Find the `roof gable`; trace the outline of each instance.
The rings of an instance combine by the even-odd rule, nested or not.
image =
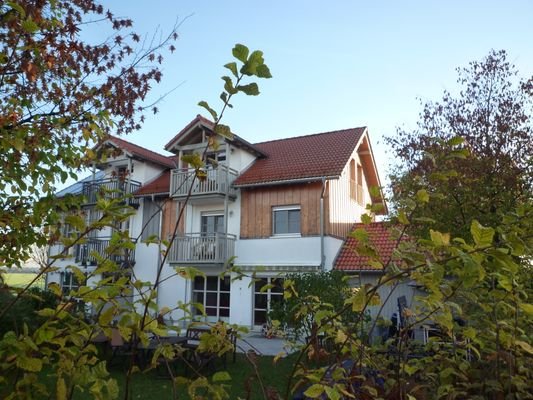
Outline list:
[[[301,180],[318,180],[323,177],[332,178],[340,176],[344,168],[361,138],[366,131],[365,127],[356,128],[329,132],[258,143],[254,146],[262,151],[267,157],[258,160],[233,183],[241,187],[285,183],[289,183]]]
[[[138,158],[142,160],[151,162],[162,166],[168,168],[175,168],[174,156],[165,156],[143,147],[130,142],[118,137],[109,135],[105,141],[96,147],[99,147],[103,145],[108,144],[121,149],[133,157]]]
[[[198,114],[192,121],[188,124],[175,136],[165,145],[165,150],[174,152],[181,142],[185,142],[191,139],[191,136],[197,132],[203,130],[210,135],[215,135],[214,128],[214,123],[206,118]],[[242,148],[258,157],[265,157],[264,153],[254,145],[234,133],[232,139],[225,139],[231,144],[237,147]]]

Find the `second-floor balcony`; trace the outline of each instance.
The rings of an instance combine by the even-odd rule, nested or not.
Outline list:
[[[236,190],[232,186],[233,181],[237,178],[238,174],[236,170],[227,167],[222,164],[215,168],[209,166],[205,171],[205,176],[199,177],[195,177],[196,171],[187,169],[183,170],[172,170],[171,176],[170,191],[172,197],[177,198],[186,198],[190,190],[191,198],[198,197],[223,197],[227,194],[230,199],[234,199],[236,195]]]
[[[140,182],[126,179],[111,178],[109,179],[103,179],[85,182],[83,182],[82,193],[85,199],[85,204],[90,205],[96,203],[98,198],[102,197],[110,199],[119,199],[127,197],[127,204],[134,206],[138,206],[140,200],[130,196],[137,191],[141,186]]]
[[[115,246],[111,247],[111,242],[110,238],[88,238],[85,243],[82,243],[75,246],[74,253],[75,262],[88,266],[92,266],[97,265],[98,260],[96,254],[103,258],[113,261],[122,267],[130,267],[134,265],[135,259],[135,249],[120,248],[119,246]]]
[[[167,261],[173,264],[179,263],[188,264],[217,264],[222,265],[229,259],[234,256],[236,235],[218,233],[193,233],[176,237],[169,250]]]

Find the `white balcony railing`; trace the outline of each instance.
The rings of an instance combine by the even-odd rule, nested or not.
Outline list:
[[[186,197],[190,188],[192,184],[191,196],[218,194],[219,195],[228,195],[232,197],[236,196],[236,191],[231,185],[238,175],[237,171],[220,164],[217,168],[210,167],[205,170],[205,177],[201,178],[197,176],[194,180],[195,170],[172,170],[171,177],[170,192],[172,197]]]
[[[235,235],[219,233],[193,233],[176,237],[171,247],[167,258],[169,263],[186,263],[209,264],[223,264],[230,258],[234,256],[235,242],[236,238]]]

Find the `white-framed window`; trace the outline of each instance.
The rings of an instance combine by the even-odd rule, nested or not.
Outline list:
[[[301,232],[300,222],[301,218],[301,209],[299,205],[293,206],[278,206],[272,208],[272,232],[274,236],[279,235],[281,236],[286,235],[299,235]]]
[[[205,310],[207,322],[215,322],[220,320],[225,321],[229,321],[230,311],[230,291],[231,283],[229,275],[222,278],[218,276],[198,276],[194,278],[193,287],[193,294],[192,298],[194,303],[202,304]],[[193,315],[200,318],[203,314],[193,306]]]
[[[255,326],[261,326],[267,322],[268,314],[271,310],[274,303],[283,301],[283,278],[265,277],[255,281],[254,286],[254,312],[253,317]]]
[[[203,212],[201,216],[201,233],[205,234],[224,233],[224,216],[223,212],[217,211],[212,212]]]
[[[79,287],[79,283],[73,273],[69,271],[63,271],[65,272],[61,272],[61,286],[63,295],[68,296],[71,290],[77,290]]]

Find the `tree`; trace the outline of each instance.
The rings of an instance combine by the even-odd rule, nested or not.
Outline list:
[[[57,222],[56,208],[58,201],[53,195],[58,182],[64,182],[70,177],[76,179],[76,173],[94,158],[90,148],[109,132],[127,133],[139,128],[147,106],[145,102],[152,84],[160,81],[162,75],[158,66],[162,61],[162,51],[167,47],[173,51],[171,42],[177,38],[175,27],[166,38],[159,42],[152,41],[149,46],[141,43],[141,38],[131,29],[133,21],[117,17],[92,0],[59,1],[21,0],[1,3],[0,9],[0,148],[3,158],[0,168],[0,223],[1,241],[0,262],[9,265],[18,265],[28,256],[31,245],[46,246],[46,232],[40,228]],[[91,31],[95,24],[106,39],[92,43],[89,39],[100,36]]]
[[[414,217],[431,218],[434,228],[456,234],[468,234],[471,223],[475,219],[484,224],[491,225],[500,219],[500,212],[512,210],[532,195],[533,163],[531,159],[533,152],[533,128],[532,124],[533,96],[533,80],[518,80],[516,70],[507,60],[506,51],[492,51],[481,61],[471,62],[468,68],[458,69],[461,89],[457,95],[445,91],[441,102],[429,102],[423,107],[417,129],[413,131],[399,130],[396,136],[386,138],[395,160],[391,173],[392,203],[400,209],[408,199],[423,187],[431,195],[438,187],[441,199],[434,198],[429,207],[415,212]]]
[[[93,162],[101,162],[107,156],[93,151],[94,145],[104,141],[109,133],[126,134],[141,126],[150,86],[161,79],[160,65],[163,49],[173,50],[172,41],[176,39],[176,26],[164,40],[141,45],[141,38],[131,30],[132,22],[126,19],[118,19],[91,0],[61,1],[37,0],[1,3],[0,8],[0,147],[7,161],[0,166],[0,234],[0,261],[9,266],[18,266],[30,256],[31,250],[61,241],[65,250],[84,242],[91,231],[108,227],[115,228],[135,212],[124,197],[100,195],[95,208],[102,215],[98,220],[87,222],[80,207],[81,199],[75,196],[54,197],[56,183],[76,176],[76,172]],[[131,383],[138,370],[136,357],[152,335],[163,335],[169,333],[158,317],[173,311],[169,309],[159,310],[156,299],[167,252],[163,251],[155,282],[145,282],[136,278],[134,270],[117,264],[111,254],[122,254],[132,249],[140,238],[131,239],[127,231],[114,230],[109,247],[96,257],[98,265],[94,274],[85,274],[74,265],[68,267],[80,285],[65,296],[58,285],[49,285],[53,300],[61,299],[60,303],[44,302],[49,294],[32,292],[29,285],[23,289],[3,288],[0,320],[16,321],[16,329],[6,326],[0,341],[0,396],[15,399],[55,396],[59,399],[72,398],[78,390],[87,390],[93,398],[118,398],[119,390],[116,380],[109,376],[105,360],[100,359],[92,339],[100,332],[111,338],[114,318],[120,335],[132,345],[132,355],[128,362],[123,391],[125,400],[132,397]],[[235,94],[258,95],[260,90],[255,82],[245,82],[249,77],[271,78],[261,51],[250,52],[246,46],[238,44],[233,48],[234,61],[224,65],[233,75],[221,77],[225,83],[221,98],[223,105],[219,114],[205,102],[198,103],[213,116],[215,133],[231,137],[231,129],[219,122]],[[201,376],[188,380],[190,394],[198,390],[224,394],[225,375],[213,383]],[[197,171],[193,179],[203,179],[207,150],[217,144],[213,137],[202,155],[197,154],[184,160]],[[102,43],[91,44],[86,31],[95,22],[108,27],[111,32]],[[160,344],[149,368],[162,359],[169,369],[169,360],[184,351]],[[220,326],[210,337],[217,347],[216,352],[228,351],[231,347],[225,326]],[[54,388],[48,388],[38,381],[46,368],[54,378]],[[151,239],[163,248],[171,246],[182,217],[180,213],[171,240]],[[37,277],[54,270],[54,262],[59,255],[47,260]],[[176,270],[176,274],[193,278],[199,271],[188,268]],[[83,303],[91,303],[95,311],[92,321],[84,314]],[[74,229],[67,234],[62,232],[61,225],[66,223]],[[189,309],[189,305],[178,304],[175,308]],[[88,284],[92,277],[101,277],[97,282]],[[177,381],[172,380],[175,398]],[[133,303],[121,299],[134,297]]]

